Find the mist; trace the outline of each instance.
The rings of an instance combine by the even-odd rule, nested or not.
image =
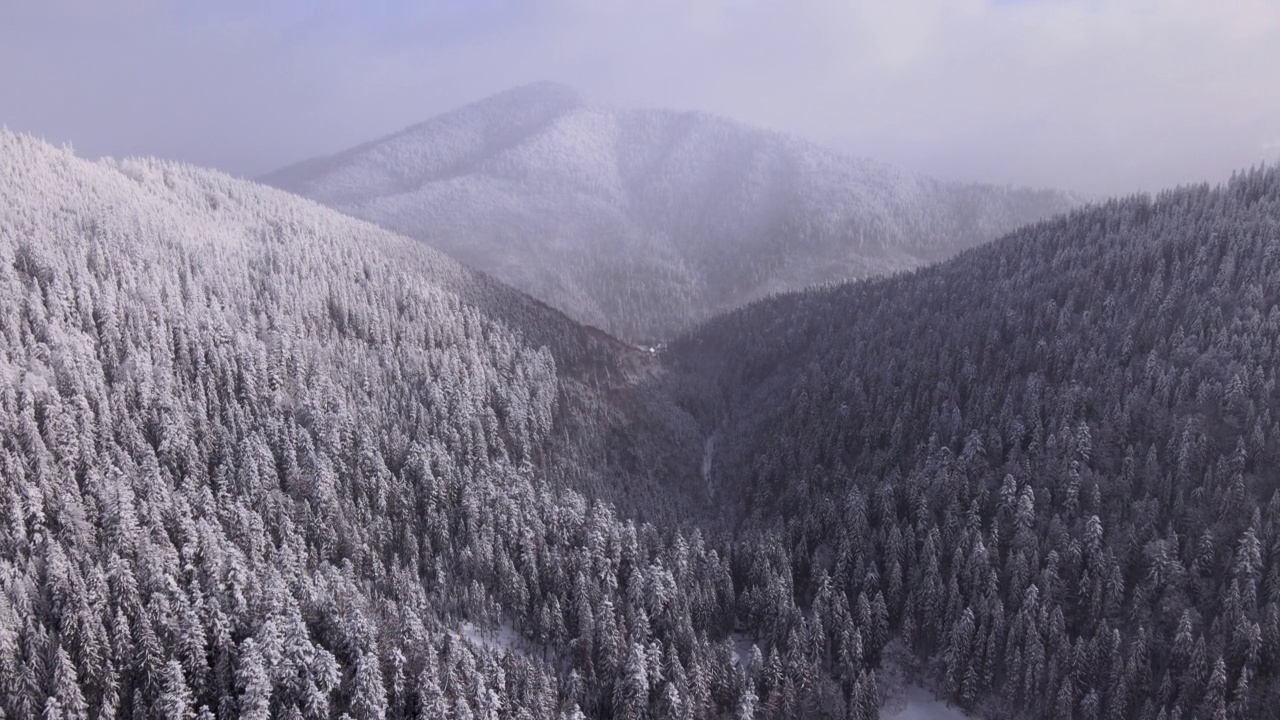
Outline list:
[[[1052,1],[912,0],[901,2],[669,0],[482,0],[478,2],[257,2],[183,3],[158,0],[53,0],[0,5],[0,124],[74,147],[83,156],[157,155],[253,176],[293,161],[357,144],[515,85],[548,78],[568,84],[596,102],[621,107],[664,107],[712,112],[944,178],[1047,187],[1104,195],[1224,179],[1231,171],[1280,157],[1280,94],[1274,93],[1274,68],[1280,67],[1280,6],[1263,0],[1208,4],[1188,0]]]

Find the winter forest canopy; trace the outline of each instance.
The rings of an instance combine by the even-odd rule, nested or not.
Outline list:
[[[664,353],[642,352],[422,245],[292,194],[191,167],[152,160],[90,161],[5,130],[0,142],[0,703],[5,717],[324,718],[875,718],[903,676],[938,690],[956,706],[985,717],[1084,720],[1266,717],[1280,702],[1280,187],[1280,169],[1245,171],[1221,187],[1199,186],[1094,205],[1027,226],[940,264],[883,278],[777,295],[695,324],[721,307],[711,302],[683,320]]]

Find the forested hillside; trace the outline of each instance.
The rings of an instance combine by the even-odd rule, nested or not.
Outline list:
[[[874,638],[897,637],[956,702],[996,717],[1080,719],[1273,718],[1280,703],[1280,364],[1280,170],[1241,173],[1223,188],[1196,187],[1111,202],[1028,228],[939,266],[895,277],[773,298],[720,318],[673,344],[669,356],[684,369],[689,405],[718,436],[712,481],[721,498],[736,497],[740,537],[777,534],[815,632],[813,653],[826,668],[839,646],[840,608],[859,608],[857,625],[867,639],[866,603],[883,611]]]
[[[265,181],[423,241],[587,322],[637,343],[665,339],[714,314],[779,291],[914,268],[993,238],[1020,225],[1069,209],[1075,201],[1062,193],[943,182],[704,114],[655,110],[619,111],[591,105],[566,86],[541,83],[509,91],[335,156],[308,161],[266,176]]]
[[[647,406],[627,387],[652,361],[593,331],[587,331],[421,246],[282,193],[195,169],[150,161],[87,163],[28,138],[0,133],[0,565],[0,707],[6,717],[528,718],[631,715],[662,702],[690,713],[737,702],[745,683],[718,648],[733,607],[726,560],[699,537],[628,520],[570,488],[585,477],[599,495],[620,484],[643,496],[657,464],[633,457],[644,475],[595,456],[606,433],[609,452],[625,450],[627,433],[657,443],[662,434],[610,426],[619,415],[644,418]],[[555,348],[532,345],[507,321],[527,321],[527,335],[555,337]],[[509,648],[488,634],[504,624],[526,638]]]
[[[414,242],[284,193],[193,168],[147,160],[87,162],[31,139],[0,132],[0,708],[6,717],[445,718],[874,718],[903,675],[936,686],[962,707],[989,717],[1079,720],[1267,717],[1280,700],[1280,403],[1280,170],[1245,172],[1222,188],[1196,187],[1108,203],[1035,225],[931,269],[762,300],[680,337],[663,353],[639,352]]]

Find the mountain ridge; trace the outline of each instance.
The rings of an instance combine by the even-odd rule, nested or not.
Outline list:
[[[290,165],[259,177],[257,181],[274,186],[286,186],[298,181],[294,176],[306,177],[339,161],[355,157],[384,145],[410,138],[437,124],[464,124],[478,114],[508,114],[509,105],[534,106],[546,105],[545,111],[555,112],[581,105],[581,98],[571,87],[546,81],[522,86],[497,94],[369,141],[331,155],[321,156]],[[532,124],[538,124],[535,116]]]

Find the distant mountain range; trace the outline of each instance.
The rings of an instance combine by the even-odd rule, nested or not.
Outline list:
[[[779,291],[915,268],[1074,206],[1077,200],[1065,193],[940,181],[707,114],[661,110],[615,110],[588,103],[569,87],[541,82],[505,92],[337,155],[306,161],[268,175],[262,180],[418,239],[565,311],[568,315],[636,342],[667,338],[716,313]]]

